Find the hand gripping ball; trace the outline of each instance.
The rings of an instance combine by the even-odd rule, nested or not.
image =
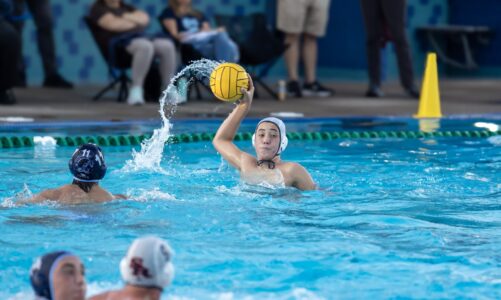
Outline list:
[[[212,72],[210,78],[210,86],[213,93],[217,98],[223,101],[234,102],[242,97],[241,87],[242,88],[248,89],[249,85],[249,81],[247,73],[243,67],[237,64],[231,63],[222,63],[215,68]]]

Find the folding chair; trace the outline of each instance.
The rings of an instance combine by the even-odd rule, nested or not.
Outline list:
[[[257,86],[258,84],[273,97],[278,99],[278,95],[264,80],[269,71],[282,55],[285,51],[287,47],[281,39],[268,27],[266,14],[260,13],[256,13],[251,15],[241,16],[236,16],[216,15],[215,19],[218,26],[224,26],[231,38],[235,41],[239,48],[241,57],[239,62],[248,70]],[[256,98],[258,96],[256,88]]]
[[[123,49],[120,48],[114,49],[114,53],[110,53],[110,49],[108,47],[104,47],[97,42],[97,36],[100,29],[90,17],[85,16],[84,21],[89,29],[94,40],[99,48],[100,52],[108,67],[108,71],[112,81],[92,98],[95,101],[101,98],[105,93],[114,88],[118,83],[119,90],[117,100],[119,102],[125,101],[128,95],[128,85],[131,81],[127,74],[127,70],[131,67],[132,60],[132,56]]]
[[[199,60],[203,58],[203,55],[198,51],[190,44],[183,44],[176,40],[174,40],[176,47],[180,53],[181,63],[182,64],[181,69],[190,64],[191,61]],[[187,88],[187,95],[188,101],[191,97],[191,93],[194,86],[195,90],[197,99],[200,100],[202,99],[201,92],[199,86],[200,83],[206,90],[210,91],[209,87],[205,84],[193,76],[192,78],[186,78],[186,80],[191,80],[191,84]],[[160,15],[157,19],[164,33],[169,34],[163,25],[161,16]]]

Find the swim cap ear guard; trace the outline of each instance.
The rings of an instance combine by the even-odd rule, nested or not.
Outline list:
[[[35,293],[38,297],[42,297],[47,299],[51,299],[51,296],[48,272],[44,272],[42,269],[42,259],[43,258],[39,257],[32,266],[30,270],[30,281],[33,289]]]
[[[126,256],[120,261],[120,270],[122,278],[127,284],[146,287],[152,287],[162,289],[170,284],[174,277],[175,270],[171,261],[173,252],[168,243],[161,239],[154,236],[146,236],[148,237],[139,238],[134,241],[130,247]]]
[[[68,163],[70,171],[73,175],[76,180],[84,182],[97,182],[103,178],[106,173],[107,167],[105,163],[104,156],[102,152],[100,147],[96,145],[91,143],[81,145],[78,149],[76,149]]]
[[[268,117],[259,121],[259,122],[256,127],[256,131],[257,129],[261,123],[268,122],[273,124],[276,125],[279,130],[280,140],[280,145],[275,156],[280,155],[286,148],[288,144],[288,139],[286,133],[286,129],[285,125],[283,121],[277,118],[273,117]],[[252,144],[254,148],[255,146],[255,132],[252,137]]]

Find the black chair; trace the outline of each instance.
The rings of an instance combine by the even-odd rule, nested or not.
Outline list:
[[[204,58],[202,54],[191,45],[189,44],[185,44],[179,43],[179,49],[182,63],[183,67],[187,66],[193,61],[198,60]],[[202,99],[201,93],[199,85],[202,85],[206,90],[211,91],[207,84],[209,84],[204,82],[193,76],[190,78],[186,78],[192,83],[188,86],[187,93],[187,98],[190,99],[193,88],[195,89],[197,99],[200,100]]]
[[[93,98],[95,101],[102,97],[105,93],[114,88],[118,83],[119,90],[117,100],[119,102],[125,101],[128,95],[128,86],[131,81],[127,74],[127,70],[131,67],[132,60],[132,56],[126,52],[124,48],[118,47],[112,51],[115,53],[110,53],[110,49],[101,45],[97,42],[97,36],[100,29],[90,17],[85,16],[84,21],[90,31],[92,36],[98,47],[102,56],[107,64],[109,74],[112,80],[109,84],[96,94]]]
[[[218,26],[224,26],[230,36],[238,46],[240,51],[240,62],[250,73],[256,86],[259,85],[275,98],[278,99],[278,95],[264,80],[269,71],[283,54],[287,48],[282,39],[269,28],[266,15],[262,13],[257,13],[244,16],[236,16],[216,15],[215,19]],[[256,88],[256,98],[258,96]]]
[[[204,58],[202,54],[191,45],[189,44],[183,44],[178,41],[173,39],[176,46],[180,54],[181,62],[181,69],[188,65],[193,61],[198,60]],[[201,84],[206,90],[210,91],[210,89],[206,84],[195,77],[185,78],[191,83],[187,88],[187,95],[188,101],[191,97],[191,93],[194,87],[197,99],[200,100],[202,99],[201,90],[200,92],[199,84]],[[160,15],[157,19],[163,32],[168,36],[170,36],[163,24],[163,20]]]

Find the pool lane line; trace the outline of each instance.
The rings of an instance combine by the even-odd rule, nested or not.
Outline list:
[[[287,133],[287,137],[291,140],[303,140],[307,141],[322,140],[326,141],[337,139],[368,139],[401,138],[408,139],[431,138],[485,138],[493,136],[501,135],[501,130],[496,131],[480,130],[455,130],[453,131],[438,131],[434,132],[412,131],[349,131],[317,132],[291,132]],[[85,143],[94,143],[103,146],[133,146],[140,145],[142,141],[151,137],[148,133],[141,135],[106,135],[90,136],[57,136],[53,138],[58,146],[78,146]],[[216,133],[183,133],[168,137],[167,143],[188,143],[204,141],[212,141]],[[35,146],[34,137],[26,136],[0,136],[0,148],[12,148],[31,147]],[[253,132],[236,133],[234,140],[236,141],[251,140]]]

